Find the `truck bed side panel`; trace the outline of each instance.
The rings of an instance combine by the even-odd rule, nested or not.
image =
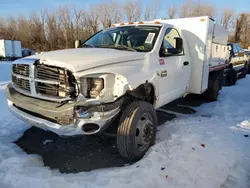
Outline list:
[[[10,40],[4,40],[5,53],[5,57],[13,57],[13,52],[12,41]]]
[[[5,51],[4,40],[0,40],[0,57],[5,57]]]
[[[209,71],[208,64],[206,60],[209,49],[206,48],[207,42],[209,22],[210,19],[207,17],[199,17],[195,18],[188,18],[168,20],[166,22],[175,26],[178,28],[180,28],[182,33],[185,38],[188,47],[189,48],[185,50],[186,55],[188,55],[188,52],[191,60],[191,71],[190,86],[187,92],[199,94],[206,90],[207,88],[207,83]]]
[[[14,53],[14,56],[12,57],[20,58],[18,57],[22,57],[21,45],[21,41],[13,41],[14,51],[13,49]]]
[[[200,93],[202,93],[206,90],[208,86],[209,72],[209,62],[213,61],[212,58],[212,51],[213,45],[212,41],[213,39],[214,25],[214,21],[208,18],[207,23],[207,34],[205,44],[206,45],[204,61],[203,62],[203,69],[202,82],[200,90]]]
[[[217,24],[214,24],[214,31],[213,38],[212,49],[211,58],[209,64],[210,69],[215,66],[219,66],[225,64],[226,60],[227,52],[227,45],[228,35],[228,31],[221,26]]]
[[[181,29],[181,31],[184,36],[187,43],[188,48],[184,53],[189,53],[191,60],[191,70],[190,86],[188,92],[192,93],[201,94],[207,89],[208,85],[209,73],[211,70],[211,68],[218,67],[224,67],[227,51],[226,47],[228,38],[228,31],[218,24],[215,23],[215,21],[206,16],[204,17],[186,18],[167,20],[165,22],[174,26]]]

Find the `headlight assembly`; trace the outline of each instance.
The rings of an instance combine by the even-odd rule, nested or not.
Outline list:
[[[86,75],[82,77],[79,78],[80,83],[79,84],[80,88],[79,88],[82,95],[83,96],[88,99],[95,99],[103,101],[109,101],[111,102],[115,100],[121,96],[128,90],[130,90],[129,85],[125,77],[118,75],[110,73],[97,73],[99,74],[94,74]]]
[[[102,78],[86,77],[80,79],[81,83],[81,91],[82,95],[86,97],[87,98],[95,98],[99,96],[101,92],[104,88],[104,79]]]

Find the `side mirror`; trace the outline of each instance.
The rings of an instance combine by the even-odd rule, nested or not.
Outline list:
[[[183,42],[182,38],[177,37],[175,38],[174,39],[174,48],[168,48],[167,51],[168,53],[176,55],[174,54],[180,54],[183,50]]]
[[[183,39],[178,37],[176,37],[175,39],[174,37],[175,43],[176,54],[178,54],[182,52],[183,50]]]
[[[76,40],[75,43],[75,48],[78,48],[80,45],[81,44],[81,40]]]
[[[183,52],[183,42],[182,38],[178,37],[176,37],[175,39],[174,37],[174,42],[173,47],[169,48],[165,48],[163,42],[160,50],[160,56],[167,56],[173,54],[171,55],[179,54]]]

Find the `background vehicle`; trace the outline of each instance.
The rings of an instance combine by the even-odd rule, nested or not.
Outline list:
[[[248,73],[250,73],[250,50],[246,49],[244,50],[245,52],[245,57],[248,63]]]
[[[32,125],[55,132],[60,135],[74,135],[78,134],[91,135],[107,130],[113,121],[119,120],[116,128],[117,138],[117,145],[121,155],[128,160],[138,160],[143,156],[150,146],[154,144],[156,134],[157,118],[155,110],[160,107],[189,93],[202,94],[209,101],[216,100],[222,87],[222,79],[224,71],[226,58],[228,32],[209,17],[199,17],[180,19],[116,24],[109,28],[99,32],[94,35],[76,49],[69,49],[51,52],[46,52],[21,59],[13,62],[12,82],[6,89],[6,94],[10,110],[16,115]]]
[[[21,41],[13,40],[7,40],[1,39],[0,42],[0,59],[7,59],[14,60],[18,58],[21,58],[22,56],[21,45]]]
[[[239,44],[233,43],[228,43],[228,49],[227,62],[228,66],[226,72],[226,85],[234,85],[236,82],[238,77],[239,78],[245,78],[246,75],[248,71],[248,62],[245,55],[245,51],[243,50]]]
[[[22,57],[25,57],[36,54],[36,51],[26,48],[22,48]]]

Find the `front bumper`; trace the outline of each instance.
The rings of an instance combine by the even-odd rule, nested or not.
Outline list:
[[[71,103],[63,104],[46,101],[26,96],[21,94],[14,89],[10,83],[6,89],[6,94],[9,110],[16,116],[31,125],[40,128],[44,130],[48,130],[56,133],[59,135],[69,136],[78,135],[90,135],[95,134],[104,130],[108,127],[114,118],[119,114],[120,110],[120,102],[111,103],[109,108],[105,107],[106,111],[99,111],[101,110],[94,111],[95,107],[91,107],[91,112],[92,116],[86,116],[88,113],[89,107],[85,108],[87,110],[77,115],[76,110],[77,103]],[[95,125],[95,129],[89,129],[87,130],[83,128],[89,125]],[[65,119],[63,124],[59,122],[67,117],[68,124],[65,124]],[[100,109],[100,106],[96,106],[97,109]]]

